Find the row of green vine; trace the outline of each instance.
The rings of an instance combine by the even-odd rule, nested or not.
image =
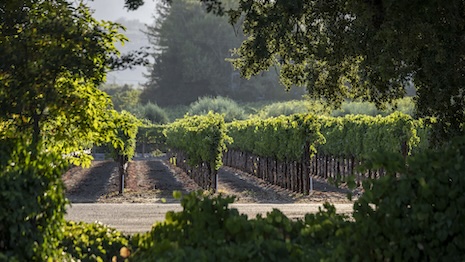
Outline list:
[[[217,171],[222,165],[222,154],[226,149],[226,145],[231,139],[227,136],[224,119],[221,115],[210,113],[207,115],[186,117],[178,120],[166,126],[164,133],[166,137],[166,142],[169,147],[183,151],[188,156],[188,162],[192,167],[204,163],[208,163]]]
[[[246,120],[235,121],[226,125],[219,114],[211,114],[204,116],[188,116],[164,127],[158,126],[144,129],[145,134],[158,134],[153,136],[152,140],[165,140],[169,147],[179,149],[187,153],[190,165],[197,165],[203,162],[214,163],[218,169],[222,164],[221,158],[227,144],[227,149],[240,151],[263,157],[270,157],[280,161],[301,161],[306,143],[310,145],[311,155],[317,152],[327,155],[352,157],[363,159],[374,152],[387,152],[400,154],[404,157],[428,147],[428,138],[429,130],[423,119],[415,120],[411,116],[398,112],[385,117],[377,116],[348,115],[343,117],[316,116],[305,114],[298,114],[290,116],[282,116],[265,119],[254,118]],[[164,136],[159,135],[164,128]]]

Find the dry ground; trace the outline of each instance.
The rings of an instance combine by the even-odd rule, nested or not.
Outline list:
[[[148,160],[136,160],[129,163],[128,174],[124,196],[118,194],[118,180],[116,163],[112,161],[94,161],[91,167],[86,169],[74,167],[64,174],[63,178],[66,188],[66,195],[72,203],[160,203],[165,202],[172,203],[179,202],[172,197],[172,192],[176,190],[185,193],[200,189],[187,175],[178,168],[173,166],[164,158],[156,158]],[[236,196],[236,203],[322,203],[327,201],[333,203],[351,203],[347,198],[348,190],[335,187],[318,179],[314,179],[314,191],[309,195],[298,194],[272,185],[249,174],[224,166],[219,172],[218,192],[223,194]]]

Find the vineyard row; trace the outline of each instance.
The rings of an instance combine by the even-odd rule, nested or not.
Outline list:
[[[189,116],[168,125],[151,127],[140,130],[139,139],[143,144],[156,142],[166,144],[170,150],[172,159],[176,159],[176,165],[180,166],[203,188],[215,191],[217,183],[217,172],[221,165],[230,166],[252,174],[271,183],[293,191],[308,194],[310,176],[332,179],[341,179],[354,174],[359,182],[366,177],[378,177],[384,174],[379,170],[370,170],[361,174],[356,168],[375,152],[383,152],[387,154],[396,154],[405,158],[428,146],[427,141],[429,129],[422,120],[414,120],[410,116],[400,113],[395,113],[386,117],[356,116],[334,117],[325,117],[310,115],[302,115],[283,116],[266,119],[248,119],[225,124],[221,115],[211,113],[204,116]]]

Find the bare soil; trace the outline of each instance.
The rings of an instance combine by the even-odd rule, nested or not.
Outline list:
[[[179,201],[171,196],[174,190],[186,193],[200,189],[182,170],[170,164],[164,157],[147,160],[137,160],[131,161],[128,167],[128,175],[124,195],[118,194],[119,180],[116,163],[112,161],[94,161],[90,168],[73,167],[62,176],[66,189],[66,196],[73,203],[175,203]],[[224,167],[219,170],[218,193],[237,197],[235,203],[321,203],[325,202],[338,203],[351,203],[346,197],[350,190],[333,186],[320,179],[314,178],[313,192],[309,195],[298,194],[270,184],[251,175],[228,167]]]

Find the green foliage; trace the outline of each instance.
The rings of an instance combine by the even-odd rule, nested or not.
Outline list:
[[[416,116],[415,102],[413,97],[405,97],[404,98],[396,100],[392,103],[388,105],[388,112],[393,112],[398,111],[411,116],[413,117]]]
[[[60,155],[53,152],[48,152],[42,148],[36,149],[42,153],[38,155],[31,154],[30,148],[26,148],[22,143],[21,139],[3,138],[0,141],[0,200],[0,261],[47,261],[47,259],[62,260],[62,251],[59,247],[59,242],[62,236],[62,228],[64,221],[65,201],[61,176],[66,166]]]
[[[160,3],[157,8],[157,17],[153,25],[147,28],[148,36],[157,51],[152,54],[155,61],[149,70],[149,80],[141,98],[143,102],[153,101],[162,106],[181,104],[188,104],[195,101],[199,97],[211,94],[220,94],[227,95],[230,86],[233,69],[225,59],[230,56],[229,50],[240,45],[241,37],[236,37],[234,28],[230,25],[225,17],[220,17],[207,13],[201,3],[188,0],[181,1],[173,1],[171,5]]]
[[[74,259],[84,262],[89,261],[102,261],[100,262],[112,261],[113,256],[121,259],[120,254],[120,249],[123,247],[127,247],[129,243],[128,237],[123,235],[116,230],[99,223],[90,223],[90,224],[82,222],[77,223],[72,221],[67,221],[64,227],[64,236],[60,246],[64,251]]]
[[[112,140],[111,144],[114,150],[114,154],[115,160],[118,160],[122,157],[128,161],[134,156],[135,152],[136,143],[136,139],[138,128],[142,123],[134,116],[128,112],[124,111],[120,113],[113,111],[113,119],[115,127],[116,139]]]
[[[168,116],[169,122],[173,122],[178,119],[183,118],[186,114],[188,112],[189,108],[187,105],[175,105],[171,106],[163,107]]]
[[[465,196],[462,191],[465,186],[465,139],[461,138],[452,142],[440,150],[421,152],[408,159],[406,164],[398,156],[389,154],[374,154],[367,164],[368,168],[382,167],[390,174],[378,180],[364,182],[365,193],[355,203],[353,216],[354,222],[342,248],[338,249],[339,260],[388,261],[463,261],[465,257],[465,237],[463,233],[465,214]]]
[[[42,1],[4,1],[0,3],[1,14],[0,19],[0,58],[2,62],[0,66],[0,120],[12,122],[17,127],[16,131],[22,134],[24,144],[30,144],[33,149],[43,142],[46,146],[45,150],[57,152],[66,156],[72,164],[90,165],[91,157],[84,154],[84,150],[91,148],[93,144],[108,142],[114,138],[114,126],[108,118],[108,111],[112,106],[108,96],[96,88],[105,80],[106,72],[115,60],[118,53],[114,45],[115,41],[125,42],[124,36],[118,33],[120,26],[110,22],[100,22],[94,19],[85,4],[73,5],[64,0]]]
[[[400,154],[406,156],[410,154],[420,141],[427,140],[427,137],[419,137],[417,133],[417,121],[412,119],[410,116],[398,112],[385,117],[378,116],[374,117],[359,115],[348,115],[344,117],[320,117],[321,127],[321,132],[326,140],[326,144],[321,144],[318,148],[318,152],[331,155],[340,156],[351,156],[362,159],[370,155],[375,152],[387,152]],[[421,134],[426,136],[426,133]]]
[[[103,144],[103,148],[108,152],[119,165],[120,185],[119,193],[120,191],[121,195],[124,191],[124,177],[126,174],[127,168],[127,164],[135,154],[137,139],[138,127],[142,125],[142,122],[129,112],[123,111],[120,113],[114,110],[108,110],[106,115],[107,123],[102,123],[110,134],[109,139]]]
[[[59,246],[66,203],[61,178],[67,163],[89,164],[91,158],[83,154],[84,149],[91,147],[93,143],[113,142],[117,148],[127,148],[124,141],[116,136],[114,126],[122,128],[125,135],[133,135],[126,127],[132,125],[124,120],[114,123],[111,102],[108,96],[95,87],[105,81],[106,71],[117,62],[118,52],[114,45],[115,41],[125,41],[124,36],[118,33],[120,26],[114,23],[96,21],[86,6],[63,0],[37,1],[0,1],[0,98],[0,200],[0,259],[12,261],[61,261],[65,259]],[[125,151],[129,156],[131,151]]]
[[[204,96],[224,96],[243,101],[255,101],[259,99],[284,99],[299,98],[304,92],[302,88],[295,88],[291,92],[287,92],[279,86],[278,73],[274,69],[248,80],[241,78],[226,59],[231,57],[230,50],[238,47],[245,38],[239,25],[231,25],[226,17],[221,17],[206,13],[204,4],[199,1],[185,0],[177,0],[168,5],[164,2],[158,5],[154,23],[147,28],[147,34],[151,43],[156,51],[152,53],[155,62],[149,68],[148,81],[141,97],[143,103],[150,101],[155,102],[162,107],[181,104],[187,105]],[[221,2],[228,7],[237,6],[237,0],[228,0]]]
[[[160,261],[300,261],[318,260],[324,252],[333,242],[329,241],[345,223],[344,216],[336,215],[334,207],[326,205],[327,211],[321,211],[314,215],[307,215],[304,221],[293,221],[276,209],[270,212],[264,217],[258,216],[254,219],[248,219],[246,215],[239,214],[238,209],[230,209],[227,205],[233,202],[233,198],[218,196],[212,198],[195,192],[185,196],[180,200],[184,210],[180,212],[167,212],[165,221],[155,224],[149,233],[137,235],[131,239],[136,250],[132,261],[151,261],[155,258]]]
[[[121,110],[129,111],[138,105],[140,99],[140,95],[142,91],[138,89],[134,89],[133,87],[126,84],[122,86],[106,84],[99,88],[108,94],[111,98],[114,108],[118,111],[123,111]]]
[[[190,166],[195,166],[204,163],[210,164],[213,169],[218,170],[222,165],[222,159],[223,151],[226,150],[226,145],[230,140],[226,133],[226,129],[223,117],[221,115],[210,112],[206,115],[200,116],[187,116],[172,123],[166,126],[165,132],[167,146],[186,152]]]
[[[167,124],[169,121],[170,123],[167,112],[156,104],[150,102],[144,105],[139,104],[139,105],[132,109],[132,112],[140,118],[149,120],[151,123],[156,124]]]
[[[374,103],[366,102],[358,102],[354,101],[348,102],[343,102],[340,109],[334,110],[331,115],[335,116],[356,115],[368,115],[372,116],[381,115],[385,116],[397,111],[414,117],[414,103],[412,98],[407,97],[405,98],[399,99],[390,104],[387,104],[387,108],[383,110],[377,108]]]
[[[190,115],[205,115],[212,111],[215,113],[222,114],[226,122],[230,122],[236,120],[241,120],[246,118],[244,110],[233,100],[223,97],[209,98],[211,97],[202,97],[195,102],[191,104],[188,113]]]
[[[375,105],[373,103],[367,102],[359,102],[354,101],[350,102],[344,102],[341,104],[341,108],[339,109],[334,110],[331,115],[334,116],[357,115],[367,115],[371,116],[382,115],[383,111],[377,109]]]
[[[317,115],[325,115],[329,113],[329,111],[322,102],[313,100],[295,100],[291,101],[281,102],[276,102],[265,106],[256,114],[261,118],[277,117],[282,115],[287,116],[294,114],[302,114],[309,113]]]
[[[233,23],[237,21],[243,21],[243,31],[248,37],[236,52],[235,66],[240,69],[242,75],[248,77],[266,70],[276,64],[280,65],[281,82],[287,87],[295,85],[305,86],[312,97],[319,98],[323,97],[336,104],[340,104],[346,97],[357,98],[374,102],[377,106],[405,95],[405,89],[413,83],[417,91],[416,108],[421,117],[438,117],[435,139],[446,139],[463,133],[465,118],[465,101],[463,93],[464,71],[464,61],[465,47],[462,43],[463,29],[465,25],[465,18],[462,14],[465,9],[465,3],[461,0],[444,1],[434,0],[426,2],[412,1],[392,1],[388,0],[370,1],[355,0],[327,1],[322,0],[312,1],[303,0],[287,1],[265,1],[243,0],[237,9],[228,12]]]
[[[281,116],[273,118],[264,119],[252,118],[247,120],[235,121],[227,125],[228,131],[228,135],[232,137],[233,141],[229,148],[251,153],[260,156],[271,157],[281,161],[298,161],[302,160],[307,143],[310,145],[311,154],[316,152],[316,145],[325,141],[320,132],[320,124],[314,115],[301,115]]]
[[[147,149],[153,152],[153,150],[159,150],[163,152],[167,152],[166,145],[166,137],[164,133],[166,126],[162,125],[154,125],[151,124],[147,125],[143,125],[139,127],[136,139],[139,146],[141,151],[144,153],[148,152]]]
[[[109,104],[100,100],[100,94],[95,87],[105,80],[105,74],[114,58],[118,53],[113,44],[114,41],[125,41],[124,37],[118,33],[119,25],[108,22],[99,22],[93,19],[87,7],[83,5],[73,6],[65,0],[55,0],[51,1],[1,1],[0,6],[2,13],[0,20],[0,61],[0,107],[2,120],[10,119],[15,121],[17,126],[32,136],[32,142],[37,144],[44,133],[49,134],[42,128],[45,124],[59,119],[60,124],[69,124],[57,127],[65,129],[77,129],[82,128],[92,134],[99,129],[94,123],[102,113],[101,109],[107,109]]]
[[[91,84],[88,85],[80,84],[73,87],[67,86],[68,79],[63,78],[59,85],[63,88],[68,88],[68,95],[72,95],[74,101],[72,105],[73,109],[64,109],[57,117],[49,119],[43,121],[40,131],[42,142],[46,144],[48,150],[59,152],[67,156],[70,163],[77,165],[89,166],[91,161],[91,157],[84,153],[84,150],[91,148],[93,144],[101,144],[115,139],[115,135],[114,131],[115,127],[112,119],[111,102],[109,98],[105,93],[98,90]]]

